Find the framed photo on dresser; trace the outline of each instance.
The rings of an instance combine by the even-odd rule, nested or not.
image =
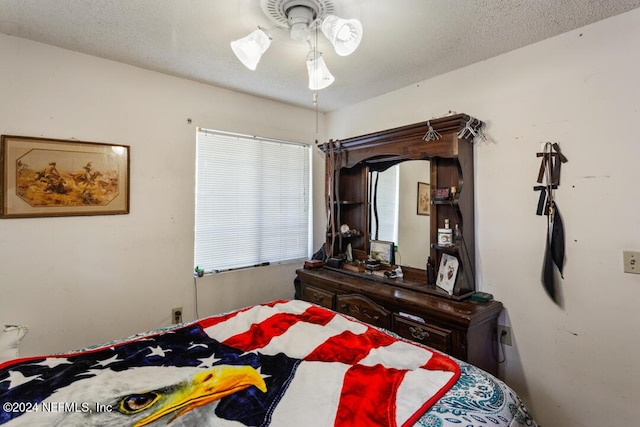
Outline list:
[[[447,254],[443,254],[441,260],[436,279],[436,286],[446,291],[450,295],[452,296],[455,285],[456,278],[459,266],[459,261],[455,256]]]

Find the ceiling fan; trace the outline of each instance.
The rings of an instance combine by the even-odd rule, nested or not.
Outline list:
[[[261,0],[261,7],[263,12],[275,25],[274,29],[283,29],[289,31],[290,38],[295,41],[308,43],[310,50],[306,58],[306,63],[309,76],[309,90],[320,90],[329,86],[335,79],[329,70],[325,62],[313,41],[319,29],[322,33],[331,43],[338,55],[343,56],[349,55],[356,50],[362,39],[363,29],[359,19],[344,19],[335,15],[333,2],[329,0]],[[270,46],[272,39],[269,30],[259,27],[255,31],[240,39],[231,42],[231,48],[240,61],[251,70],[255,70],[262,56]]]

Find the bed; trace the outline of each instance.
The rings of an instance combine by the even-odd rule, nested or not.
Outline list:
[[[135,426],[158,425],[185,426],[495,426],[537,426],[518,396],[502,382],[481,370],[433,350],[330,310],[298,300],[281,300],[242,309],[92,347],[61,354],[13,359],[0,364],[0,426]]]

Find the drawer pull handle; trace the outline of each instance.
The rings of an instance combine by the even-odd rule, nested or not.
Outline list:
[[[425,330],[419,327],[416,327],[410,326],[409,329],[413,338],[420,340],[424,340],[424,339],[429,337],[429,333]]]
[[[314,300],[317,302],[321,302],[324,298],[325,297],[317,293],[314,293]]]
[[[350,312],[354,313],[361,314],[364,316],[368,317],[376,321],[380,320],[380,316],[378,315],[370,315],[366,308],[360,308],[359,306],[355,305],[354,304],[352,308],[349,308],[349,304],[344,303],[342,304],[341,305],[341,309],[345,312]]]

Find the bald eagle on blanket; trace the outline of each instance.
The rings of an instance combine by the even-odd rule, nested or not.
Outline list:
[[[133,368],[123,372],[107,370],[94,377],[82,379],[57,391],[41,403],[39,412],[28,412],[6,424],[8,426],[135,426],[166,425],[181,417],[182,425],[240,425],[233,421],[226,421],[215,414],[215,408],[219,400],[234,393],[253,386],[263,393],[267,391],[265,381],[257,370],[249,366],[220,365],[210,369],[203,369],[183,367],[151,367]],[[54,405],[64,401],[65,408]],[[132,389],[130,384],[137,384],[138,388]],[[195,410],[205,406],[207,410]],[[46,413],[41,408],[49,408]]]
[[[150,426],[154,425],[219,426],[268,425],[271,412],[283,395],[300,361],[282,354],[264,355],[259,352],[245,352],[222,344],[206,335],[198,325],[184,327],[175,332],[128,342],[124,344],[78,354],[23,361],[0,372],[0,402],[20,402],[38,411],[0,411],[0,426]]]

